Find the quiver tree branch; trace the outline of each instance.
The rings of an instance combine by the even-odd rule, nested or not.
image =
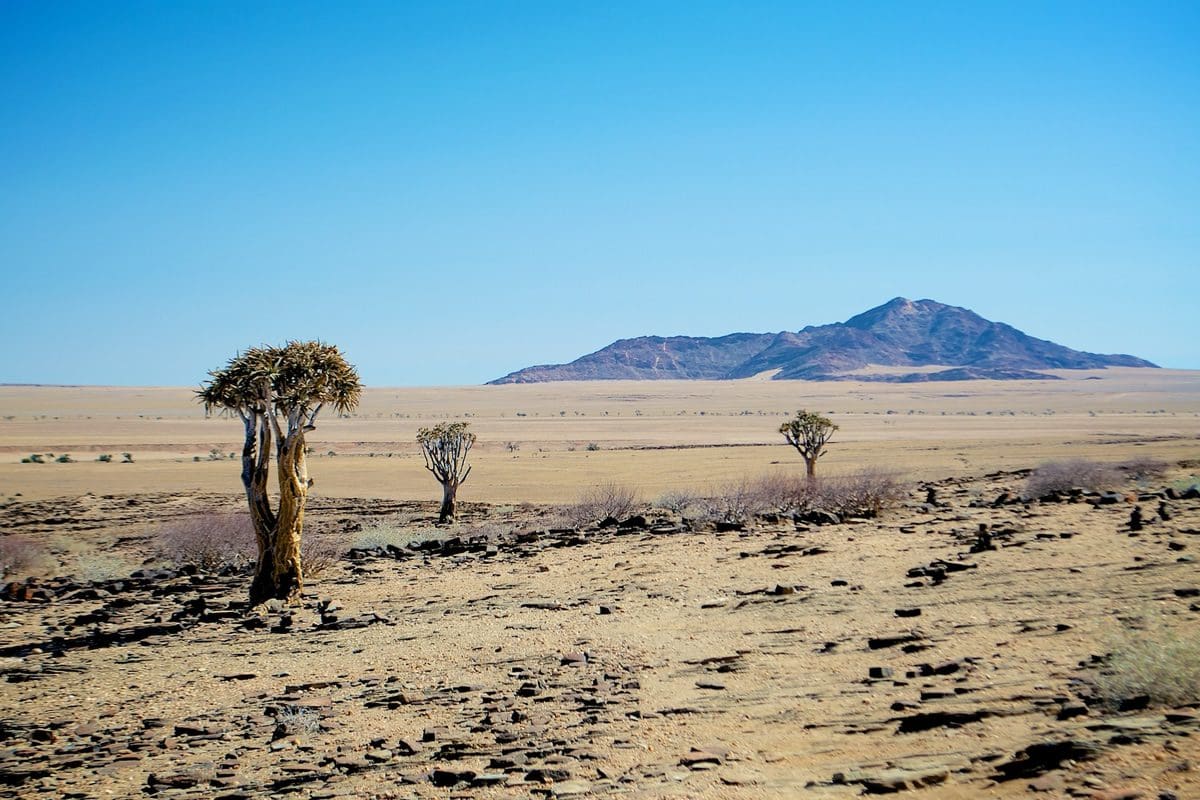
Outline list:
[[[210,379],[196,392],[207,413],[235,414],[242,420],[245,432],[242,477],[258,547],[258,563],[249,594],[253,605],[275,598],[298,604],[303,585],[300,545],[307,494],[310,484],[305,457],[305,433],[315,429],[316,417],[326,404],[343,414],[357,406],[363,389],[357,373],[335,346],[314,342],[291,342],[281,347],[267,346],[252,348],[236,356],[223,368],[210,372]],[[279,484],[278,509],[272,509],[268,488],[272,450],[276,460]]]

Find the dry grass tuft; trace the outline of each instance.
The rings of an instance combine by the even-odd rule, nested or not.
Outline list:
[[[1151,704],[1171,707],[1200,702],[1200,631],[1194,627],[1186,630],[1169,630],[1159,613],[1135,619],[1111,642],[1112,652],[1105,667],[1095,678],[1100,697],[1107,706],[1115,709],[1136,698],[1148,698]]]

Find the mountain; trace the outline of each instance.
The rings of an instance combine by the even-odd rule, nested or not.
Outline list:
[[[1111,366],[1156,367],[1150,362],[1128,355],[1105,355],[1083,352],[1030,336],[1006,324],[989,321],[970,310],[932,301],[897,298],[841,323],[807,327],[799,331],[773,334],[736,333],[716,338],[648,336],[621,340],[568,364],[531,366],[490,382],[496,384],[574,380],[655,379],[740,379],[772,372],[772,379],[838,380],[843,379],[904,381],[988,379],[1050,379],[1040,370],[1105,368]],[[847,374],[870,366],[889,368],[864,374]],[[904,367],[921,368],[907,373]]]

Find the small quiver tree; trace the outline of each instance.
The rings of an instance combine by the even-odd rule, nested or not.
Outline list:
[[[838,427],[828,418],[815,412],[800,409],[794,419],[782,424],[779,430],[789,444],[796,448],[805,461],[807,479],[812,480],[815,476],[816,460],[825,453],[825,447]]]
[[[443,487],[443,498],[438,521],[442,523],[454,520],[456,511],[456,496],[459,486],[466,480],[471,468],[467,463],[467,456],[476,439],[476,435],[467,430],[468,422],[441,423],[431,428],[422,428],[418,431],[417,440],[425,459],[425,465]]]
[[[362,387],[355,368],[347,363],[337,347],[321,343],[292,341],[281,347],[269,346],[253,348],[233,358],[224,368],[210,372],[210,380],[196,393],[207,411],[238,415],[245,429],[241,474],[257,542],[257,566],[249,594],[252,606],[274,599],[297,605],[304,585],[300,549],[305,503],[312,482],[308,477],[305,453],[305,434],[313,430],[319,413],[327,404],[340,414],[357,407]],[[267,486],[272,454],[277,462],[279,491],[278,507],[273,510]]]

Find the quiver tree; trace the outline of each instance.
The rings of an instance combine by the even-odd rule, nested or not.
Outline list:
[[[467,456],[476,439],[476,435],[467,430],[468,422],[441,423],[431,428],[420,428],[416,438],[425,459],[425,465],[443,487],[443,498],[438,521],[443,523],[454,520],[456,509],[456,496],[458,488],[467,478],[471,468],[467,463]]]
[[[235,414],[243,421],[245,436],[242,457],[242,478],[257,542],[257,569],[249,592],[252,606],[274,599],[297,604],[304,584],[300,550],[305,502],[312,483],[308,476],[305,455],[305,433],[314,430],[317,416],[326,405],[341,414],[357,407],[362,387],[358,375],[336,347],[320,342],[292,342],[281,347],[267,346],[250,349],[232,359],[224,368],[210,372],[210,379],[196,392],[207,413]],[[278,466],[278,507],[273,510],[267,486],[272,454]]]
[[[825,447],[832,435],[839,428],[830,419],[815,412],[800,410],[793,419],[782,424],[779,430],[789,444],[796,448],[805,461],[807,478],[811,480],[815,477],[815,468],[817,460],[825,451]]]

